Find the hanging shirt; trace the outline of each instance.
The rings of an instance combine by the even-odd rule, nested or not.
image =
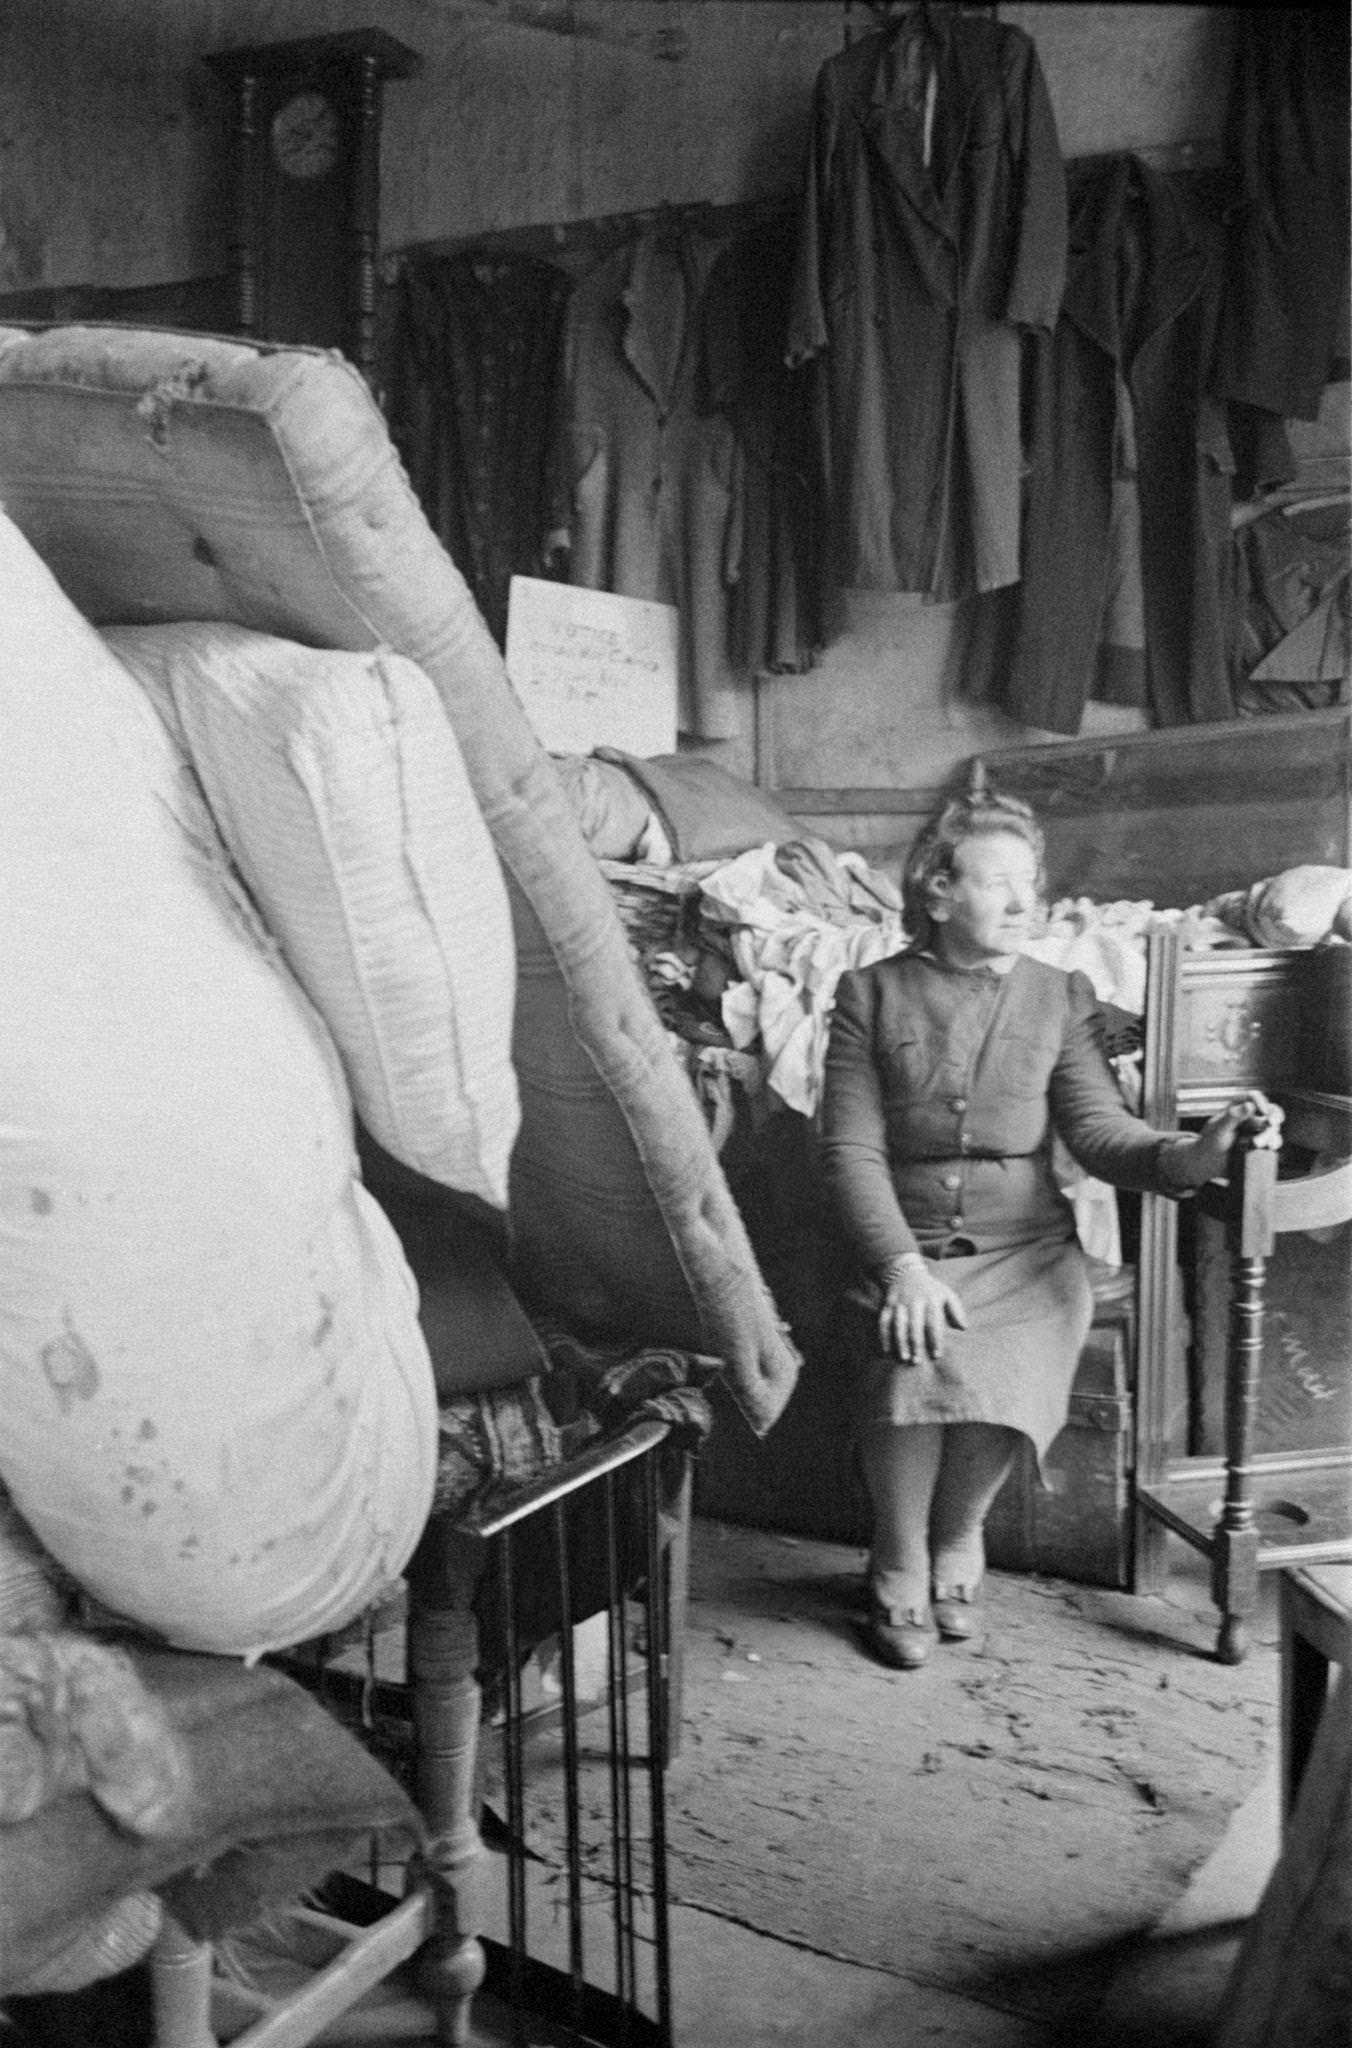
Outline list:
[[[647,227],[578,281],[569,308],[564,353],[568,489],[564,515],[573,584],[675,606],[679,612],[678,726],[683,733],[706,740],[738,736],[749,679],[738,674],[729,658],[729,598],[741,568],[740,453],[730,420],[699,406],[701,307],[721,240],[678,216]]]
[[[893,27],[859,41],[823,65],[816,80],[804,207],[787,349],[790,362],[818,360],[820,452],[833,581],[847,587],[908,591],[947,601],[1013,583],[1019,575],[1021,329],[1052,327],[1059,307],[1067,258],[1065,177],[1050,103],[1032,40],[1016,27],[920,5]]]

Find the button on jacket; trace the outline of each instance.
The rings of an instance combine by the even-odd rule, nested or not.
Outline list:
[[[951,968],[929,952],[911,951],[841,975],[828,1046],[822,1116],[822,1158],[825,1175],[857,1252],[870,1270],[916,1248],[934,1254],[959,1235],[980,1253],[1045,1239],[1074,1239],[1074,1214],[1050,1171],[1053,1131],[1087,1172],[1119,1186],[1176,1195],[1159,1161],[1171,1138],[1143,1124],[1126,1108],[1105,1055],[1097,1000],[1089,979],[1021,956],[1007,974]]]
[[[1013,26],[919,6],[880,35],[865,37],[822,66],[815,84],[806,192],[788,340],[790,362],[819,358],[821,458],[835,580],[843,586],[921,593],[946,601],[1012,583],[1019,575],[1020,472],[1020,330],[1052,327],[1060,305],[1066,254],[1065,176],[1050,103],[1031,37]]]

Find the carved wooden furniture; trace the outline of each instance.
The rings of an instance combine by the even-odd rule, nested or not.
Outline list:
[[[1282,1571],[1279,1583],[1279,1613],[1281,1633],[1281,1728],[1282,1812],[1288,1826],[1333,1686],[1352,1671],[1352,1562],[1321,1566],[1288,1567]]]
[[[206,60],[232,91],[235,192],[231,244],[236,319],[241,333],[341,349],[369,381],[375,372],[380,134],[384,82],[412,76],[422,67],[419,55],[383,31],[362,28],[219,52]]]
[[[1048,896],[1193,905],[1299,863],[1347,863],[1352,846],[1352,710],[1342,707],[993,750],[974,757],[966,772],[1031,803],[1046,833]],[[1236,1084],[1258,1080],[1278,1096],[1301,1079],[1300,1006],[1290,985],[1295,956],[1247,951],[1185,955],[1165,937],[1151,963],[1143,1114],[1163,1126],[1221,1105]],[[1135,1590],[1151,1592],[1163,1586],[1168,1522],[1150,1503],[1193,1482],[1205,1509],[1216,1495],[1225,1461],[1209,1432],[1201,1456],[1181,1422],[1189,1394],[1177,1206],[1142,1198],[1135,1389],[1135,1500],[1130,1537]],[[1186,1072],[1174,1069],[1183,1042],[1190,1048]]]
[[[172,1921],[166,1922],[150,1958],[153,2027],[152,2048],[217,2048],[222,2038],[257,2048],[305,2048],[418,1950],[430,1931],[433,1901],[429,1887],[420,1887],[373,1927],[354,1926],[322,1912],[304,1912],[296,1915],[296,1929],[303,1927],[326,1953],[324,1964],[304,1986],[284,1997],[269,1997],[215,1977],[212,1946],[196,1942]],[[223,1996],[232,2008],[228,2033],[218,2033]]]
[[[667,1423],[644,1418],[526,1486],[500,1492],[462,1521],[434,1516],[409,1572],[406,1687],[391,1687],[412,1717],[416,1799],[428,1834],[399,1900],[353,1878],[340,1879],[326,1908],[286,1916],[290,1987],[280,1992],[217,1969],[212,1950],[169,1922],[151,1957],[155,2048],[301,2048],[316,2040],[469,2042],[473,1999],[485,1981],[516,2012],[547,2008],[579,2041],[671,2044],[671,1972],[665,1873],[664,1768],[677,1743],[690,1493],[688,1454],[669,1446]],[[559,1628],[568,1838],[567,1901],[570,1967],[560,1974],[531,1955],[524,1878],[521,1664],[541,1624],[543,1598]],[[586,1611],[604,1612],[608,1632],[607,1717],[618,1801],[612,1816],[611,1876],[615,1899],[614,1989],[594,1980],[585,1950],[580,1866],[576,1857],[578,1701],[568,1620]],[[484,1701],[481,1674],[501,1664],[508,1813],[508,1940],[485,1942],[477,1767]],[[653,1862],[644,1934],[651,1937],[652,1985],[640,1987],[638,1911],[632,1840],[641,1804]],[[515,1555],[520,1536],[537,1531],[552,1569],[526,1584]],[[627,1603],[641,1584],[643,1662],[636,1675],[626,1654]],[[630,1689],[638,1674],[646,1701],[645,1743],[632,1744]],[[486,1644],[479,1616],[492,1615]],[[497,1600],[482,1602],[485,1578]]]
[[[1352,1439],[1342,1422],[1324,1443],[1256,1450],[1254,1440],[1261,1372],[1266,1265],[1280,1236],[1341,1225],[1352,1213],[1352,1098],[1308,1086],[1310,1037],[1307,1014],[1317,988],[1313,952],[1186,951],[1173,929],[1150,939],[1142,1110],[1147,1122],[1165,1128],[1210,1115],[1247,1086],[1259,1086],[1285,1106],[1284,1152],[1300,1147],[1316,1165],[1296,1178],[1279,1178],[1279,1153],[1237,1145],[1229,1178],[1203,1189],[1196,1200],[1197,1251],[1203,1261],[1219,1236],[1229,1267],[1222,1448],[1178,1439],[1179,1389],[1171,1383],[1171,1327],[1177,1311],[1178,1207],[1158,1197],[1143,1197],[1139,1278],[1141,1345],[1137,1401],[1137,1591],[1158,1589],[1165,1531],[1180,1537],[1211,1560],[1213,1593],[1222,1618],[1216,1653],[1227,1663],[1243,1657],[1261,1570],[1352,1555]],[[1203,1353],[1215,1341],[1201,1296],[1194,1344]],[[1343,1359],[1328,1362],[1334,1373],[1347,1371]]]
[[[1208,2036],[1215,2048],[1270,2048],[1277,2043],[1345,2042],[1348,2029],[1348,1977],[1352,1932],[1346,1904],[1352,1828],[1352,1564],[1284,1570],[1279,1579],[1282,1642],[1284,1786],[1282,1849],[1256,1911],[1246,1926]]]

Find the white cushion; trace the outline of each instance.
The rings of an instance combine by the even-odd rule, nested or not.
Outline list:
[[[508,680],[501,653],[407,482],[380,410],[362,376],[337,354],[203,336],[83,326],[0,330],[0,498],[84,615],[102,626],[221,619],[312,645],[363,651],[387,644],[420,665],[444,703],[507,878],[515,928],[518,989],[513,1049],[523,1117],[511,1164],[513,1268],[548,1311],[569,1325],[710,1352],[726,1361],[734,1395],[755,1430],[768,1430],[790,1396],[800,1360],[766,1287],[695,1097],[635,967],[608,886]]]
[[[229,849],[289,964],[334,1033],[358,1110],[372,1133],[392,1155],[429,1177],[503,1208],[519,1108],[511,1051],[516,955],[505,883],[453,731],[432,683],[413,662],[386,649],[363,653],[322,650],[222,622],[108,630],[104,641],[175,722]]]
[[[390,1225],[356,1175],[351,1101],[330,1035],[258,919],[175,747],[143,696],[3,514],[0,518],[0,869],[5,881],[0,953],[0,1480],[40,1544],[99,1602],[184,1648],[248,1655],[345,1625],[404,1568],[430,1511],[437,1449],[435,1390],[412,1278]]]

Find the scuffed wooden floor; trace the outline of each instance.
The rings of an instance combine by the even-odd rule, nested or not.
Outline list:
[[[1059,1581],[992,1575],[984,1631],[971,1646],[940,1646],[922,1673],[893,1673],[868,1659],[860,1638],[861,1552],[699,1521],[694,1534],[683,1744],[668,1781],[669,1868],[672,1902],[697,1907],[776,1939],[1069,2028],[1110,1955],[1151,1927],[1218,1843],[1233,1812],[1259,1778],[1276,1730],[1277,1662],[1273,1644],[1260,1642],[1238,1669],[1212,1662],[1213,1616],[1204,1599],[1145,1600]],[[528,1839],[551,1862],[559,1831],[557,1790],[548,1770],[532,1771]],[[603,1876],[601,1765],[584,1759],[584,1839],[594,1875]]]

